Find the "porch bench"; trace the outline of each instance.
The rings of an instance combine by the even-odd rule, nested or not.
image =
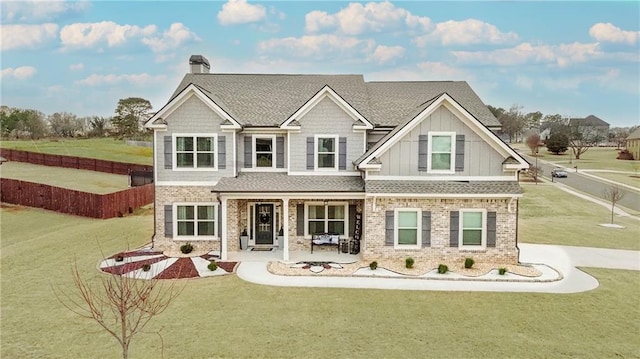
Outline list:
[[[320,233],[318,234],[313,234],[311,241],[311,252],[312,254],[315,246],[335,246],[340,254],[340,240],[338,234],[326,233]]]

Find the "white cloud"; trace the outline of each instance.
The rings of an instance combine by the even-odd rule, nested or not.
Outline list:
[[[462,80],[468,81],[476,78],[471,74],[461,69],[455,68],[441,62],[423,62],[411,67],[403,66],[377,72],[368,73],[367,78],[372,81],[411,81]]]
[[[72,71],[82,71],[84,69],[84,65],[83,63],[79,63],[77,64],[73,64],[69,66],[69,69]]]
[[[426,30],[430,25],[430,19],[426,17],[419,17],[411,14],[408,10],[396,7],[391,3],[387,1],[383,2],[370,2],[364,5],[357,3],[351,3],[345,8],[334,14],[329,14],[323,11],[312,11],[305,16],[305,28],[308,33],[315,33],[325,30],[330,30],[337,29],[344,34],[353,35],[358,35],[367,32],[376,32],[402,30],[406,26],[413,28],[420,28],[420,30]]]
[[[165,82],[167,78],[165,75],[161,75],[153,76],[146,73],[140,74],[122,74],[118,75],[114,74],[103,75],[93,74],[81,80],[75,82],[76,84],[89,86],[110,85],[115,85],[124,83],[139,86],[155,84],[159,84]]]
[[[375,49],[371,57],[375,61],[380,64],[385,64],[390,62],[398,58],[401,58],[405,53],[405,48],[401,46],[390,46],[378,45]]]
[[[425,75],[429,80],[468,80],[474,77],[465,71],[451,66],[447,64],[440,62],[424,62],[416,64],[421,73]]]
[[[225,26],[228,25],[249,23],[261,21],[266,18],[266,10],[264,6],[260,5],[254,5],[248,4],[246,0],[230,0],[222,6],[222,10],[218,12],[217,17],[221,25]]]
[[[434,30],[430,33],[417,37],[412,41],[419,47],[425,47],[429,41],[439,41],[443,45],[458,45],[481,44],[499,44],[512,42],[518,39],[518,34],[511,32],[505,33],[501,31],[494,25],[474,19],[469,19],[461,21],[454,21],[452,20],[436,24]]]
[[[28,79],[34,76],[37,71],[35,67],[29,66],[23,66],[15,68],[6,68],[1,70],[0,74],[0,78],[5,79],[10,78],[14,78],[20,80]]]
[[[125,43],[132,38],[148,36],[153,35],[157,30],[156,25],[150,25],[143,28],[135,25],[122,25],[109,21],[94,23],[76,23],[69,25],[63,27],[60,32],[61,41],[64,48],[90,48],[105,43],[110,47],[121,45]]]
[[[46,24],[34,25],[0,25],[1,43],[0,47],[2,51],[23,48],[34,48],[43,43],[49,40],[56,38],[58,26],[52,23],[44,23]]]
[[[346,37],[329,34],[311,35],[298,38],[292,37],[263,41],[258,44],[258,49],[265,54],[271,52],[280,54],[285,53],[289,56],[301,58],[311,58],[318,60],[335,56],[342,56],[351,57],[356,54],[370,54],[373,50],[376,42],[372,40],[363,40],[352,37]]]
[[[79,13],[89,8],[91,4],[87,1],[82,1],[76,2],[57,0],[50,0],[48,1],[4,1],[0,3],[0,10],[3,22],[8,22],[19,21],[23,22],[27,21],[32,22],[48,21],[53,20],[64,14],[71,13]]]
[[[585,62],[590,59],[602,56],[598,43],[587,44],[577,43],[554,45],[533,45],[529,43],[523,43],[514,47],[489,51],[453,51],[452,53],[460,62],[478,64],[491,64],[505,66],[511,66],[529,63],[542,63],[555,64],[562,67],[575,63]]]
[[[164,31],[161,36],[146,37],[142,39],[142,42],[150,48],[154,52],[159,53],[175,49],[185,43],[191,41],[199,41],[198,36],[182,23],[173,23],[168,30]]]
[[[604,42],[625,43],[632,45],[637,43],[640,38],[640,31],[626,31],[619,28],[610,23],[597,23],[590,28],[589,33],[591,37],[598,41]]]

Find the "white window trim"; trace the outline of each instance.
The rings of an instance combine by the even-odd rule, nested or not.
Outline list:
[[[339,135],[331,134],[321,134],[319,135],[315,135],[314,142],[314,167],[316,171],[338,171],[339,167]],[[335,147],[334,167],[330,168],[327,167],[319,168],[318,163],[318,157],[319,153],[318,148],[318,140],[321,138],[330,138],[334,139]]]
[[[252,137],[252,169],[264,170],[271,169],[276,169],[276,160],[277,162],[276,155],[277,150],[276,147],[276,135],[270,135],[254,134]],[[271,139],[272,143],[272,167],[257,167],[257,157],[256,140],[257,138],[264,139]]]
[[[459,249],[470,250],[486,250],[487,234],[487,209],[460,209],[459,212],[459,237],[458,241],[459,245]],[[463,225],[464,213],[474,213],[478,213],[478,212],[482,213],[482,226],[481,245],[463,245]]]
[[[172,136],[172,153],[173,171],[218,171],[218,153],[219,149],[218,144],[218,133],[173,133]],[[194,140],[194,167],[178,167],[177,154],[177,137],[192,137]],[[214,149],[213,153],[214,167],[205,167],[201,168],[197,167],[197,137],[209,137],[213,138],[214,142]]]
[[[422,242],[422,209],[418,208],[395,208],[394,211],[394,248],[399,249],[420,249]],[[417,224],[416,243],[415,245],[399,244],[398,241],[399,238],[398,231],[400,229],[398,225],[399,217],[399,212],[412,212],[417,214]]]
[[[218,209],[219,204],[216,202],[179,202],[177,203],[173,203],[172,217],[173,233],[174,233],[173,240],[190,240],[194,241],[207,240],[219,240],[218,233],[219,220],[218,216],[219,208]],[[214,206],[214,236],[200,236],[196,234],[192,236],[178,235],[178,212],[177,210],[178,206]],[[197,231],[197,210],[196,208],[194,215],[195,226],[194,230]]]
[[[456,132],[428,132],[428,147],[427,170],[428,173],[445,174],[455,174],[455,156]],[[451,136],[451,147],[450,151],[451,155],[450,168],[447,170],[436,170],[432,169],[432,150],[434,142],[433,139],[434,136]]]
[[[328,206],[344,206],[345,216],[344,222],[345,234],[340,236],[340,238],[345,239],[349,237],[349,202],[343,201],[331,201],[327,202],[317,201],[311,202],[304,202],[304,232],[305,238],[310,239],[311,235],[309,232],[309,228],[308,224],[309,220],[309,206],[323,205],[325,209],[325,228],[328,228],[328,223],[330,219],[328,217]]]

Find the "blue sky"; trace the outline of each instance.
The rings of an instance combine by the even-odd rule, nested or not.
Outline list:
[[[486,104],[507,108],[514,104],[523,105],[523,110],[577,117],[593,114],[615,126],[640,125],[640,2],[424,2],[257,1],[233,0],[183,2],[171,1],[101,1],[95,2],[25,1],[1,3],[1,103],[10,107],[33,108],[48,114],[64,110],[81,116],[112,115],[119,99],[127,97],[142,97],[150,100],[155,110],[162,107],[188,69],[188,59],[191,54],[202,54],[209,59],[214,73],[342,73],[363,74],[367,81],[467,80]]]

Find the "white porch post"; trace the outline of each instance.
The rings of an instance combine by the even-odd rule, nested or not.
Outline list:
[[[283,240],[284,242],[283,247],[283,260],[288,262],[289,258],[289,250],[288,246],[289,238],[289,198],[282,198],[283,204],[282,210],[283,224]]]
[[[227,199],[222,197],[221,204],[222,207],[221,212],[222,219],[219,222],[222,227],[222,232],[221,230],[222,235],[220,247],[220,256],[221,260],[227,260],[227,242],[228,244],[227,235],[228,231],[227,230]]]

